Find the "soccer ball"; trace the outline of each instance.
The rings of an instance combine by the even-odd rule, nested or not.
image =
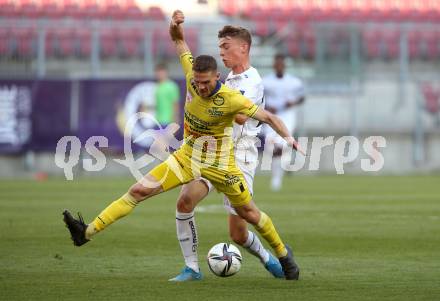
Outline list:
[[[231,244],[225,243],[218,243],[211,248],[208,253],[207,257],[208,265],[211,271],[216,275],[220,277],[227,277],[231,276],[235,274],[240,270],[242,259],[241,253],[237,247]]]

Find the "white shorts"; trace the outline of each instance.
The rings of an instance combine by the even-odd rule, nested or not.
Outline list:
[[[295,129],[296,123],[296,115],[294,109],[291,108],[282,112],[280,112],[276,114],[285,124],[290,134],[292,135]],[[266,141],[268,141],[272,143],[282,143],[283,141],[282,137],[279,136],[270,126],[266,125],[264,125],[264,132],[266,139]]]
[[[253,194],[253,183],[256,169],[258,161],[256,162],[246,162],[238,160],[236,160],[236,164],[237,166],[242,172],[250,193],[252,196]],[[234,215],[238,215],[235,210],[230,203],[229,199],[225,196],[224,197],[224,206],[226,210],[229,213]],[[214,188],[210,181],[202,177],[198,179],[202,180],[208,187],[210,193]]]

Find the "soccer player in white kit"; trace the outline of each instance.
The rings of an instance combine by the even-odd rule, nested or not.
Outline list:
[[[305,99],[304,86],[300,79],[285,72],[285,57],[281,54],[277,54],[274,58],[274,65],[273,63],[274,72],[264,77],[263,81],[266,105],[265,109],[281,118],[292,135],[296,125],[296,112],[297,106],[303,103]],[[281,158],[283,141],[281,137],[269,127],[265,127],[264,131],[266,138],[266,143],[270,143],[274,144],[274,154],[272,164],[272,169],[271,190],[276,191],[281,190],[284,171],[281,165]]]
[[[251,36],[248,30],[241,27],[225,26],[218,34],[219,41],[220,55],[225,66],[231,70],[225,82],[226,86],[239,90],[245,96],[259,106],[264,106],[264,94],[262,80],[257,70],[249,65],[249,52],[251,44]],[[206,197],[213,187],[208,180],[201,178],[184,185],[177,200],[176,217],[176,223],[177,235],[185,261],[185,266],[181,273],[169,281],[181,281],[200,280],[202,276],[199,266],[197,253],[198,239],[194,213],[194,209],[199,202]],[[253,182],[258,156],[256,137],[261,128],[257,120],[249,119],[243,115],[237,115],[233,129],[234,149],[237,167],[242,171],[251,194],[253,190]],[[257,235],[248,229],[246,221],[237,214],[230,204],[228,199],[224,196],[224,205],[229,214],[229,229],[232,240],[257,257],[268,271],[275,277],[284,278],[283,270],[277,258],[265,249]]]

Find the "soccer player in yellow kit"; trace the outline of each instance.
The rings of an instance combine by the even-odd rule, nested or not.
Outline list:
[[[269,216],[258,209],[252,199],[241,171],[236,167],[231,137],[233,121],[236,114],[242,114],[268,124],[291,146],[297,150],[298,146],[294,138],[290,136],[286,127],[279,118],[252,103],[238,91],[228,88],[219,81],[219,75],[216,61],[212,56],[202,55],[194,59],[185,42],[176,42],[176,47],[186,79],[187,89],[187,95],[184,113],[184,140],[182,146],[130,188],[123,196],[109,205],[89,224],[85,224],[81,216],[77,220],[66,209],[63,213],[64,221],[70,232],[74,245],[80,246],[88,242],[96,234],[106,228],[114,222],[130,213],[141,202],[153,196],[189,182],[201,176],[209,180],[218,191],[223,193],[227,196],[238,215],[254,226],[259,233],[270,245],[281,263],[286,279],[291,280],[298,279],[299,269],[294,261],[290,250],[282,241]]]

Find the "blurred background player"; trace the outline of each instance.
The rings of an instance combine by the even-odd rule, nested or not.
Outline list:
[[[155,75],[157,82],[155,93],[156,109],[156,118],[160,125],[163,127],[173,122],[179,123],[179,119],[180,114],[179,109],[179,102],[180,94],[178,85],[173,81],[169,78],[168,71],[167,67],[165,63],[158,63],[155,68]]]
[[[286,67],[284,54],[278,54],[274,56],[273,68],[274,72],[264,77],[263,81],[265,93],[266,109],[272,113],[277,114],[284,122],[288,128],[292,136],[296,125],[296,108],[303,103],[305,99],[304,88],[302,81],[298,78],[285,72]],[[272,129],[266,126],[265,129],[266,142],[274,144],[274,152],[272,164],[271,190],[275,191],[281,190],[284,171],[281,165],[281,159],[283,140]]]
[[[226,25],[218,33],[220,53],[224,65],[231,70],[225,82],[226,86],[238,90],[257,105],[264,107],[262,80],[257,70],[250,65],[249,53],[252,41],[249,31],[245,28]],[[185,261],[185,267],[178,276],[170,280],[179,281],[197,280],[201,278],[199,266],[197,249],[198,245],[198,238],[194,214],[194,208],[201,200],[205,198],[212,189],[212,185],[208,180],[201,178],[183,186],[177,202],[176,221],[177,235]],[[245,116],[241,115],[236,118],[233,129],[234,149],[237,167],[242,171],[249,190],[253,193],[253,184],[258,155],[255,139],[261,128],[257,120],[249,119]],[[238,215],[232,207],[227,197],[223,196],[225,207],[229,214],[229,230],[231,239],[259,259],[267,270],[275,277],[283,278],[284,276],[280,263],[271,253],[266,250],[256,234],[248,230],[247,222]],[[180,12],[173,15],[173,20],[179,18],[183,20],[184,15]],[[181,32],[183,37],[183,26],[179,25]]]

